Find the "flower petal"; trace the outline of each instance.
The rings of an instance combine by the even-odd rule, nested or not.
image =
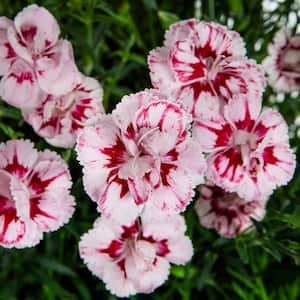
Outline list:
[[[16,29],[21,40],[27,47],[32,49],[35,54],[40,53],[46,49],[51,47],[57,42],[60,31],[59,27],[54,17],[50,14],[48,10],[43,7],[40,7],[36,5],[31,5],[26,7],[16,16],[14,21]],[[22,58],[22,52],[20,52],[18,47],[16,47],[16,51]],[[25,59],[27,57],[23,57]]]
[[[34,71],[27,63],[19,59],[14,62],[9,71],[2,79],[0,83],[0,94],[4,101],[5,101],[9,104],[21,109],[26,110],[35,108],[40,103],[45,99],[45,95],[40,88],[36,79]]]
[[[58,96],[67,94],[74,89],[76,85],[82,82],[82,75],[78,70],[76,65],[74,61],[73,51],[71,43],[66,40],[59,40],[48,52],[47,56],[44,56],[36,60],[36,73],[39,84],[42,90],[49,94]]]

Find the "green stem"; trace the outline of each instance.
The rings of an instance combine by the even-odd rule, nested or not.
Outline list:
[[[214,21],[215,19],[215,0],[208,0],[209,16],[211,21]]]

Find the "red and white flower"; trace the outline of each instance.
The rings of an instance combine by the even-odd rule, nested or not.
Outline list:
[[[96,221],[93,229],[83,235],[79,244],[80,254],[85,263],[93,274],[103,280],[107,288],[114,294],[120,297],[126,297],[139,293],[150,293],[159,286],[162,285],[169,275],[170,263],[179,265],[187,263],[191,259],[193,252],[192,244],[189,238],[184,235],[186,228],[183,217],[177,215],[160,218],[150,217],[143,216],[129,224],[119,224],[114,222],[110,219],[101,218]]]
[[[30,87],[35,90],[39,88],[47,94],[62,95],[69,93],[81,80],[81,75],[76,66],[74,60],[72,47],[69,41],[58,39],[60,32],[59,27],[54,17],[45,8],[34,5],[30,5],[22,10],[15,18],[14,22],[2,17],[0,20],[0,49],[4,50],[0,57],[0,66],[4,68],[0,71],[1,75],[5,75],[1,82],[0,93],[4,100],[20,108],[32,108],[34,104],[38,104],[41,100],[38,94],[32,99],[30,103],[23,99],[23,95],[24,90],[30,91]],[[12,94],[9,90],[13,88],[17,90]],[[20,68],[24,65],[24,69]],[[15,99],[19,96],[19,100]],[[8,97],[14,95],[15,97]]]
[[[70,195],[71,179],[67,166],[63,160],[54,152],[49,151],[39,152],[34,149],[32,142],[21,140],[12,140],[0,145],[0,245],[9,248],[13,247],[20,248],[35,246],[42,238],[44,232],[55,231],[64,224],[68,222],[74,211],[75,202],[73,196]]]
[[[150,73],[153,86],[168,96],[175,98],[178,102],[183,103],[187,110],[192,113],[193,117],[206,117],[210,118],[218,114],[225,103],[235,95],[248,94],[256,98],[260,96],[263,90],[265,83],[262,69],[253,61],[246,58],[245,55],[246,51],[243,42],[238,33],[228,30],[219,24],[195,21],[197,20],[191,20],[183,21],[173,24],[166,33],[165,38],[164,46],[151,51],[148,60],[151,73]]]
[[[276,33],[273,43],[268,46],[268,52],[269,56],[263,61],[263,65],[268,75],[268,79],[271,86],[277,91],[285,92],[300,91],[300,35],[292,36],[288,29],[283,29]]]
[[[84,168],[84,183],[86,191],[93,200],[98,202],[100,210],[108,217],[125,218],[135,216],[139,213],[142,204],[148,201],[161,210],[173,211],[178,212],[184,210],[193,195],[193,188],[202,182],[205,166],[205,162],[198,146],[190,137],[189,128],[190,118],[182,108],[176,104],[165,100],[154,93],[146,92],[141,92],[123,98],[121,103],[117,105],[111,116],[102,117],[95,126],[86,127],[80,132],[77,143],[77,151],[79,160]],[[124,214],[125,208],[130,214]]]
[[[85,126],[86,122],[98,115],[104,113],[102,102],[103,90],[100,84],[94,79],[86,76],[82,83],[77,85],[71,92],[65,95],[61,96],[46,95],[44,99],[35,109],[23,112],[24,119],[33,127],[37,134],[45,138],[48,143],[58,147],[71,148],[75,143],[78,131]]]
[[[251,200],[262,195],[270,195],[275,188],[286,184],[292,178],[295,167],[295,156],[289,146],[288,137],[288,127],[280,114],[272,109],[267,109],[260,113],[261,109],[261,101],[249,101],[246,96],[240,96],[239,98],[233,99],[225,106],[224,113],[224,117],[220,116],[218,121],[198,120],[195,121],[194,136],[204,151],[211,152],[206,161],[208,165],[207,176],[212,182],[230,192],[237,192],[240,197]]]
[[[238,234],[249,230],[253,224],[252,220],[261,221],[265,214],[265,209],[266,199],[262,198],[257,198],[250,201],[246,201],[238,196],[238,194],[234,192],[233,193],[227,192],[221,188],[211,183],[200,185],[199,190],[200,194],[199,198],[195,204],[195,209],[201,223],[204,227],[215,229],[222,236],[229,238],[233,238]]]

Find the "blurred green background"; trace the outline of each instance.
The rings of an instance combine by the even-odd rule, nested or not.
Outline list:
[[[240,33],[245,40],[248,51],[248,56],[260,62],[266,55],[267,44],[271,41],[275,32],[282,26],[288,26],[296,33],[300,15],[300,1],[216,0],[191,1],[177,0],[129,0],[125,1],[75,0],[47,0],[34,3],[47,7],[57,19],[62,29],[62,37],[70,39],[73,44],[77,64],[82,72],[99,80],[104,86],[104,104],[107,111],[111,111],[123,95],[141,90],[151,86],[146,61],[148,52],[153,48],[162,45],[164,31],[172,23],[179,20],[195,17],[199,19],[219,22]],[[192,204],[184,214],[188,224],[188,234],[192,239],[195,250],[194,259],[184,267],[173,267],[168,281],[151,295],[138,295],[131,299],[202,299],[217,300],[221,299],[266,300],[300,300],[300,173],[298,167],[294,177],[288,186],[277,190],[269,202],[267,215],[263,222],[256,225],[256,230],[246,236],[241,236],[233,240],[221,238],[213,231],[207,230],[199,226]],[[15,250],[0,249],[0,300],[21,299],[41,299],[45,300],[64,299],[116,299],[106,291],[102,282],[92,275],[79,258],[77,246],[80,236],[89,229],[97,216],[96,207],[83,192],[81,173],[73,150],[62,150],[51,147],[35,134],[29,125],[24,124],[20,112],[0,101],[0,141],[23,137],[33,140],[39,149],[50,148],[60,153],[69,164],[74,182],[72,193],[76,196],[77,210],[70,223],[55,233],[46,234],[44,240],[36,247],[31,249]],[[299,140],[300,130],[295,123],[295,119],[300,115],[300,98],[298,94],[286,95],[274,93],[271,88],[267,88],[264,97],[264,104],[278,109],[283,114],[289,125],[292,146],[299,158]],[[0,14],[12,18],[25,6],[34,2],[16,0],[0,0]]]

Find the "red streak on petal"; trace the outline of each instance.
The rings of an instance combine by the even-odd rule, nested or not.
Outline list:
[[[244,120],[240,120],[236,122],[235,123],[236,127],[241,130],[245,130],[249,132],[250,132],[255,124],[255,120],[251,119],[250,111],[249,109],[249,105],[246,101],[245,106],[246,106],[245,111],[245,115]]]
[[[101,149],[99,149],[102,153],[108,157],[108,161],[109,161],[106,165],[105,163],[105,167],[110,168],[114,168],[118,167],[124,163],[125,161],[126,149],[123,143],[119,137],[117,137],[116,145],[115,143],[112,147],[108,147]]]
[[[98,251],[99,253],[103,253],[107,254],[112,258],[114,259],[119,257],[121,255],[122,251],[123,242],[121,242],[117,240],[113,240],[109,245],[107,248],[103,249],[99,249]]]
[[[158,256],[162,256],[163,257],[167,255],[169,252],[170,254],[170,249],[168,247],[168,240],[166,239],[164,239],[157,242],[157,248],[156,253]]]
[[[174,148],[165,155],[164,156],[164,160],[166,159],[170,161],[177,161],[179,155],[175,148]]]
[[[71,113],[73,119],[72,122],[72,129],[75,130],[76,130],[83,127],[82,122],[87,118],[85,114],[86,110],[88,109],[92,109],[92,106],[87,105],[93,100],[90,98],[86,98],[88,99],[81,99],[79,103],[76,105],[74,107]],[[80,122],[77,122],[78,121]]]
[[[5,43],[4,45],[7,49],[7,54],[6,59],[8,59],[16,57],[16,53],[15,52],[9,43]]]
[[[139,226],[137,221],[136,221],[130,226],[124,226],[124,225],[122,226],[123,232],[121,236],[121,239],[125,240],[126,239],[131,238],[136,234],[137,234],[139,230]]]
[[[274,146],[268,146],[270,147],[266,147],[263,152],[264,165],[263,168],[265,169],[267,164],[277,165],[276,164],[281,161],[274,155]]]
[[[4,169],[4,170],[13,175],[15,175],[21,178],[28,172],[28,168],[22,165],[18,162],[17,154],[15,152],[14,154],[12,163],[8,164]]]
[[[12,207],[7,206],[7,203],[8,199],[4,197],[0,196],[0,217],[1,215],[4,217],[2,230],[0,233],[0,241],[4,244],[11,244],[17,242],[23,237],[24,233],[25,232],[20,233],[16,238],[17,239],[8,242],[6,239],[6,234],[9,226],[11,222],[17,221],[18,219],[16,215],[16,209]]]
[[[207,129],[212,132],[216,135],[215,147],[224,147],[230,145],[231,139],[232,139],[233,131],[231,127],[228,123],[221,125],[223,126],[219,129],[218,129],[208,126],[200,121],[196,123],[197,125]]]
[[[7,77],[11,78],[11,77],[16,79],[16,83],[18,84],[22,84],[24,80],[25,81],[29,81],[32,85],[34,82],[33,76],[31,72],[22,72],[22,73],[18,75],[14,73],[9,74],[9,76]]]
[[[158,241],[153,238],[153,236],[149,236],[147,237],[143,236],[142,239],[150,243],[156,244],[156,254],[159,256],[163,257],[170,253],[170,249],[168,247],[168,241],[167,239],[163,239]]]
[[[200,46],[195,48],[194,53],[194,55],[198,58],[205,58],[210,57],[214,59],[217,57],[216,51],[211,48],[210,43],[211,32],[210,30],[208,41],[203,47]]]
[[[236,174],[237,169],[242,167],[243,165],[242,157],[240,151],[234,148],[231,148],[227,150],[227,151],[216,157],[215,162],[214,160],[215,167],[221,177],[226,177],[230,180],[235,182],[239,182],[242,179],[243,175],[241,174]],[[225,163],[227,164],[226,169],[221,172],[220,168],[224,168],[220,166],[224,163]],[[231,170],[231,174],[229,173]]]
[[[168,113],[171,111],[172,112],[178,115],[178,119],[177,120],[180,125],[180,122],[183,117],[182,114],[182,110],[176,106],[172,105],[173,104],[168,104],[163,112],[159,121],[157,125],[158,125],[161,131],[163,129],[163,125]],[[157,106],[162,105],[159,102],[155,105]],[[182,133],[180,132],[184,129],[183,128],[179,128],[179,132]]]
[[[268,127],[264,126],[262,122],[259,122],[255,127],[255,131],[254,131],[258,138],[258,142],[261,142],[269,130],[271,128],[266,128]],[[272,128],[276,127],[277,126],[273,126]]]
[[[231,88],[227,85],[227,81],[228,81],[232,78],[234,78],[234,80],[239,80],[239,93],[241,93],[246,94],[248,91],[247,84],[244,79],[240,76],[239,72],[235,71],[236,70],[231,70],[229,75],[226,71],[222,72],[219,72],[216,76],[214,80],[214,84],[215,90],[216,90],[218,95],[222,95],[223,99],[227,102],[229,101],[228,100],[232,98],[233,94]],[[224,97],[221,92],[221,87],[225,89],[229,95],[229,96]]]
[[[46,39],[45,42],[45,48],[46,48],[50,47],[51,43],[52,42]]]
[[[37,173],[36,173],[32,176],[30,181],[28,185],[35,193],[36,194],[40,194],[44,193],[49,185],[59,177],[65,174],[65,171],[62,172],[52,177],[45,180],[43,180],[39,177]],[[41,215],[48,218],[55,219],[56,219],[54,216],[50,215],[44,211],[40,209],[39,205],[40,203],[41,198],[39,197],[37,198],[31,198],[30,201],[30,216],[33,220],[37,215]]]
[[[120,260],[117,264],[123,272],[124,273],[124,277],[127,278],[127,276],[125,268],[125,259],[121,259],[123,260]]]
[[[43,193],[51,183],[61,176],[62,176],[67,172],[63,171],[56,175],[45,180],[43,180],[39,177],[38,173],[35,173],[31,178],[30,183],[29,181],[29,186],[32,190],[38,194]]]
[[[161,165],[160,172],[162,183],[165,186],[170,186],[169,181],[168,183],[167,177],[169,174],[171,170],[176,170],[177,168],[177,166],[170,164],[162,163]]]
[[[33,26],[25,28],[23,28],[21,30],[22,38],[23,36],[24,40],[30,43],[33,42],[35,36],[37,32],[37,27]]]
[[[133,140],[135,137],[135,131],[132,123],[130,123],[126,130],[125,137],[131,140]]]
[[[47,121],[45,121],[45,122],[41,124],[40,129],[41,130],[47,127],[52,127],[56,129],[59,133],[62,127],[60,123],[60,118],[58,116],[54,116],[52,117]]]
[[[122,198],[127,195],[128,191],[129,193],[129,189],[128,185],[127,180],[119,178],[117,175],[113,180],[113,182],[121,186],[120,197],[121,198]]]
[[[39,204],[40,199],[36,199],[30,199],[30,218],[33,219],[37,217],[35,216],[39,216],[38,215],[46,217],[46,218],[56,220],[57,218],[40,209]]]

